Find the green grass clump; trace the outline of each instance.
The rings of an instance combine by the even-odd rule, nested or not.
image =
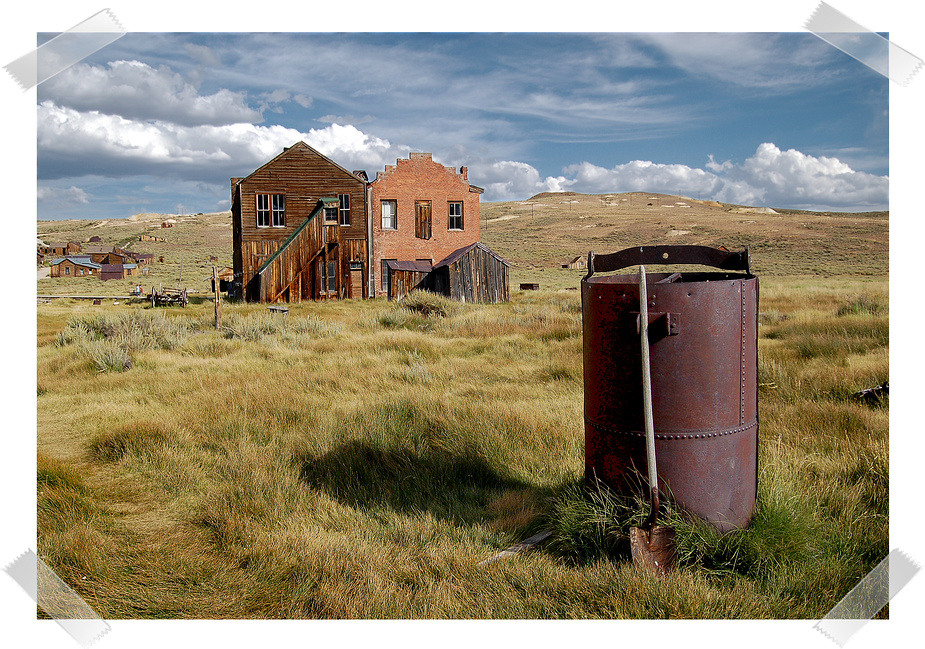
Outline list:
[[[419,314],[425,317],[435,318],[448,316],[457,310],[457,303],[443,296],[429,291],[416,289],[403,296],[398,304],[402,308],[413,313]]]

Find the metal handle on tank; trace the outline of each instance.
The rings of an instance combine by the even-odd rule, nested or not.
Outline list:
[[[692,264],[709,266],[724,270],[750,272],[750,250],[747,246],[741,251],[730,251],[724,248],[713,248],[708,246],[690,245],[656,245],[632,247],[615,253],[599,255],[589,252],[588,261],[588,273],[584,279],[588,279],[596,272],[612,272],[629,266],[649,264]]]

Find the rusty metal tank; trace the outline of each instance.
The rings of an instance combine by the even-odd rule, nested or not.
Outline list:
[[[646,465],[639,317],[639,275],[600,275],[635,265],[694,265],[711,267],[706,271],[697,269],[647,274],[652,401],[660,491],[681,507],[701,517],[723,532],[748,526],[756,503],[758,466],[757,355],[758,278],[751,274],[749,250],[737,252],[701,246],[642,246],[606,255],[589,254],[588,273],[581,282],[583,337],[586,480],[598,480],[621,492],[645,485]]]

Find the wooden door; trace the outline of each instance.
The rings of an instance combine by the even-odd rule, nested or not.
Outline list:
[[[363,281],[362,262],[351,262],[350,267],[350,297],[359,299],[363,297]]]

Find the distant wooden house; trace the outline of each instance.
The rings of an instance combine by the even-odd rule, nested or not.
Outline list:
[[[76,255],[81,253],[81,247],[79,243],[71,241],[72,242],[60,242],[50,243],[39,246],[38,250],[47,256],[60,257],[71,255]]]
[[[90,257],[94,263],[101,264],[122,263],[122,258],[116,259],[110,258],[114,253],[114,247],[110,246],[94,244],[95,245],[86,245],[82,247],[81,255]]]
[[[114,253],[122,257],[123,259],[122,263],[132,263],[140,265],[146,264],[152,262],[154,258],[153,253],[141,253],[120,248],[115,248]],[[111,263],[118,263],[115,260]]]
[[[367,185],[365,173],[348,171],[303,142],[297,142],[245,178],[231,178],[233,239],[234,295],[247,301],[267,303],[338,298],[368,298],[370,274]]]
[[[79,257],[67,256],[69,257],[57,258],[52,262],[50,273],[51,277],[98,277],[101,270],[101,265],[93,262],[89,257]]]
[[[139,241],[144,242],[166,242],[166,239],[164,237],[160,237],[144,234],[139,235]]]
[[[137,264],[131,264],[114,263],[110,264],[101,264],[100,279],[104,281],[115,279],[123,279],[138,275],[138,269]]]
[[[232,287],[234,276],[234,270],[230,267],[224,267],[216,273],[219,280],[219,292],[228,292]],[[214,281],[210,281],[211,291],[215,291]]]
[[[585,269],[587,266],[587,259],[582,256],[578,256],[573,259],[569,262],[562,264],[562,268],[567,269]]]
[[[463,302],[496,303],[510,300],[509,276],[510,264],[481,242],[476,242],[455,251],[433,266],[426,262],[387,261],[390,278],[389,299],[399,299],[415,288],[427,290]]]

